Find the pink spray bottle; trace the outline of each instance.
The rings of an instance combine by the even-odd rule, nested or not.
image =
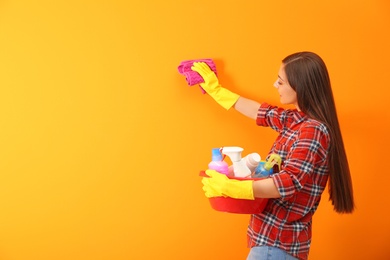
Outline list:
[[[212,151],[212,161],[208,164],[208,168],[216,171],[223,174],[227,175],[229,174],[229,170],[228,165],[223,159],[223,157],[221,153],[220,148],[213,148]]]

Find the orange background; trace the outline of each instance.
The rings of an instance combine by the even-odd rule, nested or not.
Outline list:
[[[386,167],[389,155],[389,117],[390,3],[385,0],[363,1],[235,1],[175,1],[171,0],[139,1],[5,1],[0,2],[0,238],[0,260],[125,259],[245,259],[248,216],[216,212],[211,209],[202,191],[198,172],[206,167],[211,158],[211,147],[237,145],[245,148],[244,153],[257,152],[265,156],[276,135],[272,130],[259,127],[233,110],[225,111],[206,95],[201,95],[198,87],[188,87],[183,76],[176,71],[182,59],[215,58],[222,84],[232,90],[256,100],[279,104],[278,96],[273,86],[281,59],[293,52],[308,50],[316,52],[326,61],[331,77],[342,130],[352,173],[357,209],[353,215],[339,215],[333,212],[326,192],[314,220],[313,240],[310,259],[389,259],[390,226],[389,221],[389,173]]]

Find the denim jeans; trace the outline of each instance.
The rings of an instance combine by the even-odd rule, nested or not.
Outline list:
[[[296,260],[298,259],[290,255],[286,252],[280,249],[275,247],[265,246],[261,246],[257,247],[252,247],[247,258],[247,260]]]

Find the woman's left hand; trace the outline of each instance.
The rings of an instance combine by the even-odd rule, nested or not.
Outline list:
[[[229,179],[226,175],[216,172],[218,171],[208,169],[204,172],[210,177],[202,177],[203,188],[206,197],[210,198],[211,197],[229,197],[233,198],[240,199],[254,200],[253,187],[253,180],[243,180]]]

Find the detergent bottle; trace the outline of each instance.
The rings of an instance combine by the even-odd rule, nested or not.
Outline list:
[[[251,172],[252,173],[254,172],[261,160],[261,156],[257,153],[251,153],[249,154],[243,158],[247,166]]]
[[[281,157],[277,154],[271,154],[268,159],[267,161],[262,161],[260,162],[255,170],[254,178],[255,177],[256,178],[267,177],[272,174],[278,172],[281,166]]]
[[[248,166],[247,167],[246,161],[241,158],[241,154],[243,150],[243,148],[235,146],[231,146],[229,147],[223,147],[222,150],[222,154],[226,155],[229,157],[233,164],[233,168],[234,176],[237,177],[250,177],[251,175],[251,171]]]
[[[220,148],[213,148],[212,151],[212,161],[208,164],[208,168],[216,171],[223,174],[228,175],[229,173],[228,165],[223,159],[223,157],[221,153]]]
[[[246,165],[249,169],[252,175],[255,171],[255,170],[260,162],[261,160],[261,156],[257,153],[251,153],[247,155],[242,159],[244,161]],[[233,165],[230,165],[229,168],[229,176],[234,176],[234,169]]]

